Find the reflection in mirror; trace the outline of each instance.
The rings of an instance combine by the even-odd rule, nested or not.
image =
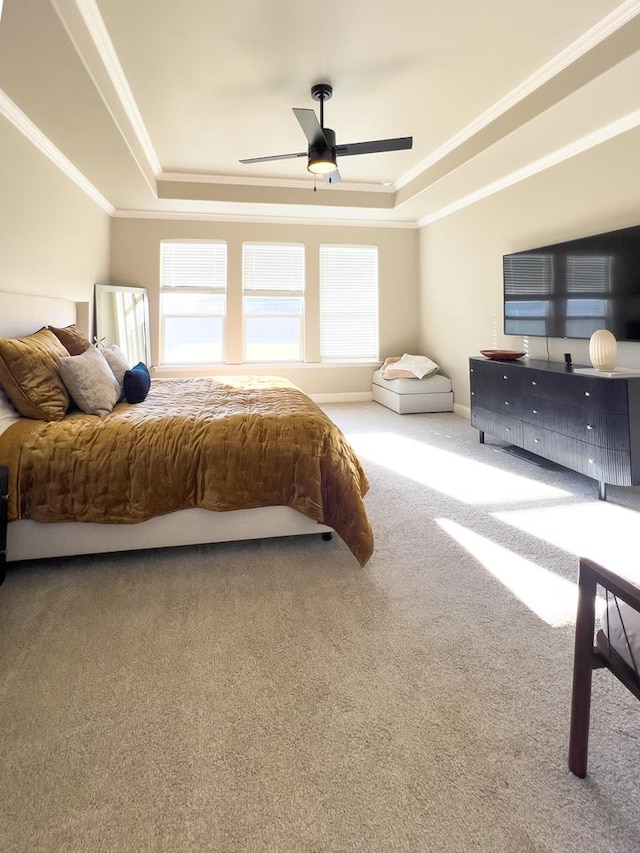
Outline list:
[[[107,346],[113,342],[121,349],[132,366],[142,361],[149,366],[150,354],[148,297],[146,288],[130,286],[95,284],[95,318],[96,340],[99,346]]]

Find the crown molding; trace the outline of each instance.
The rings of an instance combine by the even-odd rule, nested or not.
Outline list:
[[[209,212],[130,210],[117,210],[112,214],[115,219],[132,219],[185,220],[231,223],[235,222],[243,223],[323,226],[396,229],[414,230],[418,228],[418,223],[414,221],[406,221],[351,219],[344,219],[308,217],[264,216],[252,214],[229,214]]]
[[[634,129],[640,125],[640,109],[633,112],[578,139],[524,166],[481,188],[419,219],[417,223],[418,227],[430,224],[550,168],[606,142],[615,137]]]
[[[394,185],[395,189],[401,189],[437,163],[442,159],[542,86],[634,18],[640,13],[640,0],[626,0],[612,12],[606,16],[577,39],[479,116],[396,181]]]
[[[99,206],[110,215],[114,214],[115,208],[77,168],[25,114],[19,108],[6,94],[3,90],[0,90],[0,113],[42,153],[51,161]]]
[[[115,119],[114,111],[109,103],[109,99],[99,84],[73,32],[74,28],[71,16],[65,13],[65,7],[71,6],[77,11],[103,65],[114,94],[126,116],[140,151],[146,162],[142,170],[145,175],[150,174],[157,177],[162,168],[139,110],[95,0],[53,0],[53,4],[78,53],[94,82],[98,91]],[[126,141],[127,136],[121,126],[120,130]]]
[[[311,178],[305,179],[281,179],[261,177],[246,177],[234,175],[217,175],[209,173],[202,173],[171,171],[163,171],[158,176],[158,181],[217,184],[248,186],[259,186],[279,188],[309,189],[313,182]],[[386,186],[379,183],[369,183],[341,182],[335,185],[328,185],[323,178],[317,181],[317,191],[331,191],[335,186],[342,190],[358,192],[386,193],[392,195],[395,191],[392,186]]]

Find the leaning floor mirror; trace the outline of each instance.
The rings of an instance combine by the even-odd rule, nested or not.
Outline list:
[[[94,298],[95,337],[99,346],[107,346],[114,342],[123,352],[131,365],[143,362],[148,366],[150,361],[149,321],[148,294],[146,288],[133,286],[96,284]]]

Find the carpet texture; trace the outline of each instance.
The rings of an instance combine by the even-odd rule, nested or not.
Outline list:
[[[359,452],[372,484],[366,503],[376,538],[375,555],[362,570],[341,540],[306,537],[43,561],[10,566],[0,597],[0,848],[3,852],[98,851],[273,851],[284,853],[428,851],[522,853],[640,850],[640,718],[638,702],[606,672],[595,672],[588,779],[577,780],[566,767],[578,552],[617,568],[635,559],[640,490],[610,488],[610,502],[598,502],[594,482],[560,468],[541,468],[502,452],[497,442],[481,446],[468,422],[452,414],[399,416],[374,403],[325,406]]]

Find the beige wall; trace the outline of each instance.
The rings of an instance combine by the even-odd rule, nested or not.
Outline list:
[[[442,371],[453,379],[456,404],[469,407],[468,358],[485,348],[525,349],[534,357],[546,359],[545,339],[505,337],[502,332],[502,256],[507,253],[640,223],[640,171],[637,164],[640,147],[640,131],[636,130],[600,146],[445,218],[420,229],[421,350],[440,364]],[[564,352],[571,352],[574,363],[588,363],[588,341],[549,339],[549,353],[552,361],[562,361]],[[619,366],[640,368],[640,343],[626,343],[619,346]]]
[[[229,298],[239,297],[241,290],[241,254],[243,241],[276,241],[305,243],[307,261],[306,294],[307,313],[318,310],[318,248],[321,243],[340,243],[379,246],[380,335],[380,357],[416,350],[419,334],[418,301],[418,231],[414,229],[224,222],[114,218],[111,230],[111,279],[113,283],[147,286],[150,296],[150,319],[152,331],[152,364],[159,364],[159,278],[160,240],[173,238],[221,239],[228,242],[228,259]],[[282,367],[278,364],[276,372],[289,378],[310,394],[370,393],[372,366],[331,367],[327,366]],[[319,343],[316,324],[310,323],[306,343],[308,361],[319,361]],[[248,366],[239,365],[223,370],[216,366],[205,372],[248,372]],[[251,365],[250,372],[273,373],[275,367],[257,368]],[[228,338],[235,336],[235,343],[242,330],[228,330]],[[234,351],[232,341],[227,349]]]
[[[55,295],[82,301],[91,301],[94,282],[108,277],[109,261],[110,217],[4,118],[0,118],[0,290],[45,295]]]

